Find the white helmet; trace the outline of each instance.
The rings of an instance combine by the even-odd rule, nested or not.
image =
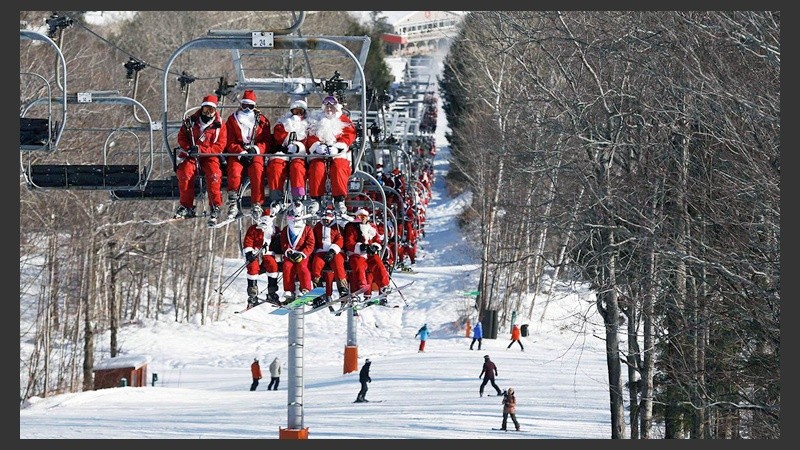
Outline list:
[[[304,110],[305,112],[307,109],[307,102],[303,100],[299,99],[292,102],[289,107],[289,111],[296,108],[300,108]]]
[[[303,216],[305,213],[305,208],[302,202],[300,201],[294,201],[293,203],[287,211],[287,215],[291,215],[296,217]]]
[[[268,214],[264,214],[259,218],[258,222],[258,226],[262,228],[265,228],[273,225],[274,223],[273,218],[272,216]]]

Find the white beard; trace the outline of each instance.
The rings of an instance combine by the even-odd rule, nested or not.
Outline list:
[[[337,117],[330,118],[322,116],[315,124],[313,132],[320,140],[322,142],[326,144],[331,145],[337,142],[337,136],[341,135],[346,123],[342,121]]]
[[[239,110],[236,114],[236,119],[239,125],[243,139],[243,144],[250,144],[251,138],[252,130],[255,124],[255,113],[251,110]]]
[[[296,219],[288,225],[291,227],[293,233],[298,236],[301,235],[306,224],[304,219]]]
[[[283,117],[280,121],[283,125],[286,132],[290,134],[291,132],[295,132],[298,140],[302,140],[306,138],[307,135],[308,125],[307,121],[302,118],[303,117],[292,115],[288,115]]]
[[[369,241],[376,236],[377,232],[376,231],[369,223],[365,224],[361,224],[359,225],[362,235],[367,242]]]

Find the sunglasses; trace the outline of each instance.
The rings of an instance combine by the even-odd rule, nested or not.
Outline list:
[[[244,109],[253,110],[255,107],[255,105],[251,104],[241,104],[241,108]]]

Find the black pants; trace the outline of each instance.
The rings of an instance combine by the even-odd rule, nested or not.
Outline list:
[[[518,421],[517,421],[515,413],[511,413],[503,412],[503,417],[502,424],[501,428],[504,430],[506,429],[507,421],[508,416],[510,416],[514,424],[516,429],[519,430],[520,427]]]
[[[517,343],[518,343],[522,351],[524,351],[524,349],[523,345],[520,340],[512,340],[508,346],[506,347],[509,348],[516,342]]]
[[[482,396],[485,387],[487,383],[491,383],[491,384],[496,390],[498,396],[502,393],[501,389],[496,385],[494,378],[490,378],[487,376],[485,376],[481,385],[480,386],[480,393]]]
[[[279,377],[271,377],[270,384],[269,382],[267,390],[276,390],[278,389],[279,381]]]
[[[256,379],[254,378],[250,388],[250,391],[255,391],[257,387],[259,384],[259,379]]]
[[[473,347],[476,341],[478,342],[478,350],[481,350],[482,338],[473,338],[472,342],[470,346],[470,350],[473,350]]]
[[[365,396],[368,390],[368,382],[366,381],[362,381],[361,384],[361,388],[358,394],[357,399],[358,400],[366,400]]]

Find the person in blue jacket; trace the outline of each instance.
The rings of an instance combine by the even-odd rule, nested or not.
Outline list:
[[[481,350],[482,338],[482,325],[479,320],[475,325],[473,332],[473,338],[470,346],[470,350],[473,350],[473,347],[476,341],[478,342],[478,350]]]
[[[426,340],[429,334],[429,331],[427,327],[427,324],[423,324],[423,326],[419,329],[415,335],[415,337],[419,336],[420,340],[419,348],[418,352],[424,352],[424,351]]]

